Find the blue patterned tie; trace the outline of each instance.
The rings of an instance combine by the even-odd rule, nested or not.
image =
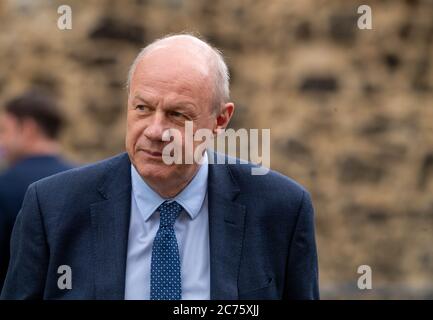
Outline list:
[[[153,243],[151,263],[151,277],[150,300],[181,300],[181,282],[180,259],[177,241],[174,230],[174,223],[181,212],[183,208],[176,201],[170,202],[167,201],[159,206],[158,210],[160,213],[160,225]]]

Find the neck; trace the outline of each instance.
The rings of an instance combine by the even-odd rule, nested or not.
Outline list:
[[[188,184],[191,180],[189,180],[182,182],[182,183],[172,187],[173,188],[167,188],[167,186],[163,186],[163,188],[159,188],[159,186],[149,185],[163,198],[168,199],[173,198],[181,192]]]
[[[37,140],[33,142],[26,148],[26,149],[23,154],[23,156],[40,156],[51,155],[55,155],[59,153],[59,146],[57,142],[56,141],[46,140]]]
[[[197,165],[190,168],[189,167],[186,173],[185,172],[181,175],[173,179],[169,179],[169,181],[164,181],[164,183],[161,183],[161,180],[155,181],[150,181],[146,180],[149,186],[163,198],[168,199],[173,198],[181,192],[190,182],[198,171],[201,165]]]

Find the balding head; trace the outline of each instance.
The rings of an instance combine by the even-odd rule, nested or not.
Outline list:
[[[206,81],[208,89],[212,97],[211,106],[214,112],[217,113],[222,105],[229,101],[229,75],[227,66],[219,50],[202,40],[192,35],[186,34],[177,34],[164,37],[153,42],[141,50],[135,59],[129,70],[127,82],[127,88],[130,90],[137,66],[145,59],[157,56],[159,61],[166,59],[180,63],[187,67],[188,72],[197,72],[203,75],[203,81]]]

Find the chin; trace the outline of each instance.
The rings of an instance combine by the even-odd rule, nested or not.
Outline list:
[[[147,179],[151,181],[160,180],[158,181],[163,181],[168,179],[172,176],[173,172],[173,168],[168,167],[167,165],[161,162],[150,162],[148,163],[136,163],[135,165],[138,172],[143,179]]]

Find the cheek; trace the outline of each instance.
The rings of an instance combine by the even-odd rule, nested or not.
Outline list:
[[[213,133],[213,131],[216,125],[216,119],[212,117],[208,119],[204,119],[200,122],[195,124],[194,127],[194,132],[199,129],[204,129],[210,132],[211,133]]]
[[[19,143],[19,139],[20,135],[19,132],[12,127],[11,126],[7,126],[4,131],[2,135],[2,140],[4,140],[4,142],[11,145],[12,148],[13,144]]]
[[[130,145],[134,145],[137,141],[141,135],[145,128],[143,121],[139,121],[135,119],[131,118],[128,117],[127,121],[126,140],[127,144]]]

